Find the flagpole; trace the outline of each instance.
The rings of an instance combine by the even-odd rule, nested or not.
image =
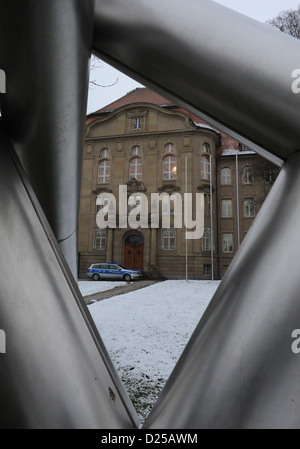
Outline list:
[[[187,221],[188,213],[187,209],[188,205],[187,197],[186,195],[185,208],[185,243],[186,261],[186,282],[188,279],[188,250],[187,231]],[[187,157],[185,157],[185,192],[188,193],[187,174]]]
[[[214,242],[213,235],[213,210],[212,185],[212,158],[210,153],[209,157],[210,155],[210,208],[211,228],[211,253],[211,279],[213,282],[214,278],[214,270],[213,251],[213,246]]]
[[[238,163],[238,153],[239,151],[237,149],[236,154],[236,197],[237,205],[236,203],[237,211],[237,231],[238,249],[240,245],[240,221],[239,194],[239,181],[238,170],[239,172]]]

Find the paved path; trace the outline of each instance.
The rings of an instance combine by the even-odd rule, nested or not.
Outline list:
[[[140,281],[129,282],[127,285],[113,288],[113,289],[100,292],[85,296],[84,299],[86,303],[87,304],[91,304],[91,303],[105,299],[107,299],[111,297],[120,295],[133,291],[143,288],[147,287],[154,284],[163,281],[153,280],[138,280]]]

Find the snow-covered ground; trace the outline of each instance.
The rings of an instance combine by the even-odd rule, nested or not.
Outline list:
[[[113,289],[113,288],[127,285],[127,282],[119,281],[96,281],[89,280],[85,281],[79,281],[79,288],[83,296],[87,296],[96,293],[102,292],[104,291]]]
[[[179,281],[167,281],[92,304],[89,309],[110,356],[139,415],[142,423],[153,406],[158,396],[218,286],[221,281]],[[96,284],[95,288],[101,288],[102,282],[79,282],[79,288],[83,296],[90,294],[90,284]]]

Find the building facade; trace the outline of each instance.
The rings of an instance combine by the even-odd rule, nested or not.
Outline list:
[[[146,88],[139,88],[112,104],[88,116],[84,150],[79,222],[79,273],[82,277],[92,263],[114,261],[131,268],[137,268],[153,276],[163,276],[170,279],[188,278],[193,279],[220,279],[224,274],[274,182],[279,170],[252,151],[160,96]],[[201,201],[201,209],[204,214],[204,231],[201,238],[186,238],[187,229],[184,225],[188,217],[200,228],[197,201]],[[104,206],[109,217],[110,210],[115,212],[115,226],[99,227],[96,221]],[[188,202],[185,193],[191,194]],[[125,203],[127,215],[124,220]]]

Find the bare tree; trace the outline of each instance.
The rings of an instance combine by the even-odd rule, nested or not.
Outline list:
[[[90,72],[94,71],[95,70],[101,69],[101,60],[95,56],[93,54],[91,58]],[[116,79],[112,84],[106,85],[99,84],[94,78],[93,80],[91,75],[90,77],[90,82],[89,80],[90,86],[91,87],[99,87],[106,88],[114,86],[118,82],[119,78],[116,78]]]
[[[291,9],[283,11],[276,17],[272,19],[267,21],[266,24],[272,27],[274,27],[285,33],[290,35],[300,40],[300,4],[297,10],[293,10]]]

